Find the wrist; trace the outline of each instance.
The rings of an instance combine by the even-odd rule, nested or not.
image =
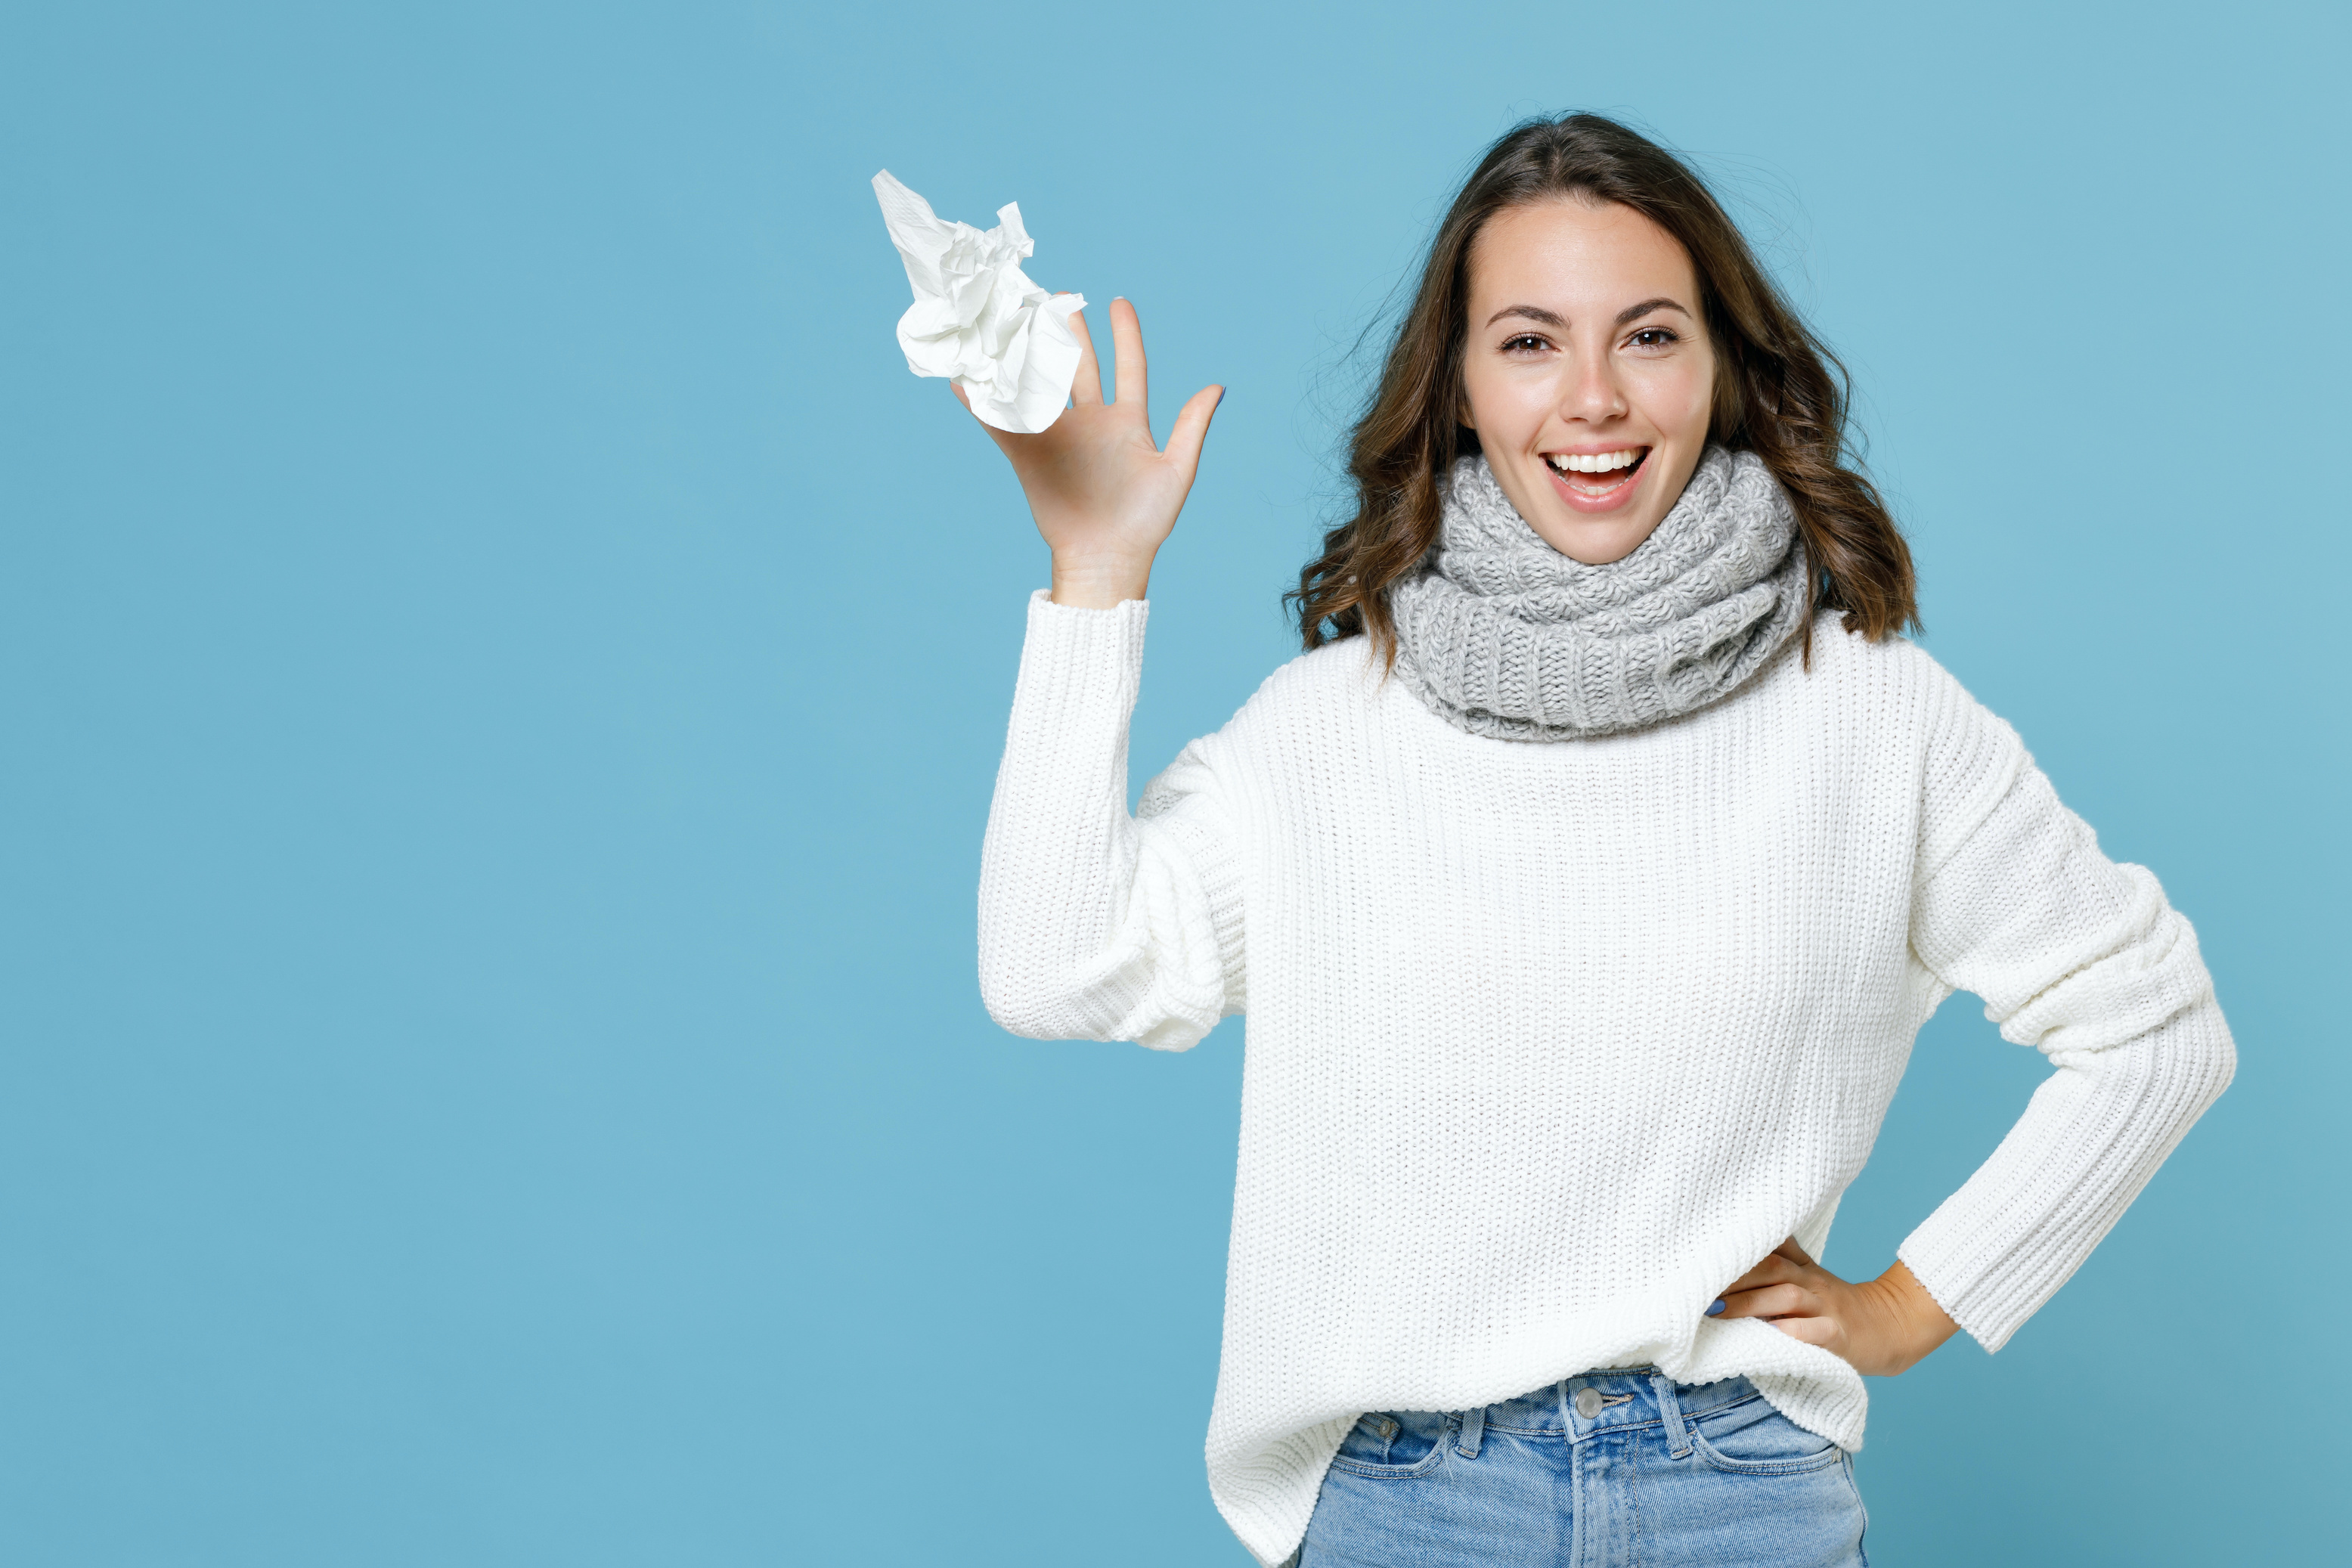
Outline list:
[[[1147,556],[1139,561],[1116,557],[1066,558],[1057,553],[1053,560],[1050,598],[1056,605],[1084,608],[1111,608],[1125,601],[1146,598],[1151,559]]]
[[[1946,1313],[1900,1259],[1864,1287],[1875,1297],[1890,1330],[1888,1374],[1901,1373],[1926,1357],[1958,1331],[1958,1324]]]

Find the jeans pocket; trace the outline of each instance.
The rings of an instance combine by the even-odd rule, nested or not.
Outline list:
[[[1845,1454],[1836,1445],[1796,1425],[1759,1396],[1690,1422],[1694,1450],[1706,1465],[1727,1473],[1765,1476],[1805,1474],[1841,1463]]]
[[[1366,1413],[1348,1433],[1332,1462],[1334,1468],[1372,1479],[1407,1479],[1430,1473],[1443,1462],[1452,1425],[1443,1414],[1402,1412],[1399,1413]]]

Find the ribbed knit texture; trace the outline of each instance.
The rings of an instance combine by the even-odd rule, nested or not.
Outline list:
[[[1361,638],[1323,648],[1279,669],[1223,731],[1191,744],[1127,811],[1127,721],[1139,688],[1146,607],[1063,608],[1035,598],[982,868],[980,979],[991,1014],[1016,1033],[1189,1047],[1225,1013],[1249,1012],[1222,1363],[1206,1448],[1212,1495],[1244,1544],[1267,1564],[1297,1547],[1341,1435],[1365,1410],[1471,1408],[1592,1368],[1654,1363],[1684,1383],[1746,1374],[1791,1419],[1851,1449],[1863,1442],[1864,1384],[1845,1363],[1757,1321],[1702,1317],[1719,1290],[1791,1233],[1819,1257],[1839,1197],[1868,1153],[1919,1026],[1954,986],[1978,992],[2008,1040],[2042,1048],[2054,1069],[1992,1158],[1902,1245],[1899,1256],[1967,1331],[1994,1350],[2073,1272],[2232,1072],[2233,1051],[2190,930],[2144,869],[2109,863],[2004,726],[1913,645],[1864,642],[1820,619],[1811,674],[1789,647],[1727,697],[1675,721],[1571,744],[1528,746],[1463,732],[1370,663]]]
[[[1517,741],[1567,741],[1651,724],[1716,701],[1751,676],[1801,628],[1807,598],[1805,561],[1791,505],[1770,470],[1756,454],[1709,447],[1668,516],[1624,559],[1595,566],[1557,552],[1522,519],[1502,490],[1483,454],[1457,459],[1445,486],[1439,547],[1422,572],[1391,590],[1402,677],[1441,718],[1471,733]]]

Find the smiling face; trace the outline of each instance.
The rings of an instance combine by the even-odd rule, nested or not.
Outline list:
[[[1554,548],[1582,563],[1601,564],[1623,558],[1647,538],[1679,498],[1704,449],[1712,409],[1716,357],[1704,326],[1695,268],[1683,246],[1650,218],[1626,206],[1565,198],[1505,210],[1486,223],[1470,251],[1464,423],[1475,428],[1498,483],[1522,517]]]

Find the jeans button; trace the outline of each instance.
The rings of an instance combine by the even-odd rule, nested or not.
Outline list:
[[[1588,1386],[1576,1391],[1572,1403],[1577,1415],[1587,1420],[1596,1419],[1604,1408],[1604,1398],[1597,1389]]]

